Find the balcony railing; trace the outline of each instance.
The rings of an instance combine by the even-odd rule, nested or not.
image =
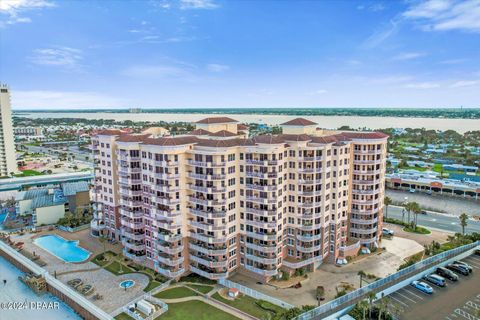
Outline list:
[[[277,263],[277,259],[275,258],[270,258],[258,256],[246,253],[245,256],[247,259],[264,264],[272,264],[276,265]]]
[[[157,260],[162,263],[169,266],[176,266],[180,264],[183,264],[184,260],[184,257],[179,257],[175,259],[174,259],[171,257],[164,257],[159,255],[158,257],[157,255]]]
[[[189,243],[189,248],[205,254],[208,255],[226,255],[227,253],[227,247],[222,248],[210,247],[206,247],[192,243]]]
[[[191,196],[188,197],[189,201],[195,204],[198,204],[208,206],[221,206],[226,205],[226,199],[211,199],[213,200],[206,199],[202,199],[197,197]]]
[[[218,236],[218,237],[206,235],[207,234],[202,234],[192,231],[190,231],[189,234],[190,237],[197,240],[208,243],[226,243],[227,239],[225,236]]]
[[[256,244],[248,242],[245,242],[246,247],[251,248],[251,249],[267,253],[275,253],[277,250],[277,246],[275,245],[264,245]]]
[[[265,233],[261,233],[253,231],[246,231],[246,235],[256,239],[267,241],[275,241],[277,238],[277,234],[275,233],[269,233],[271,234]]]
[[[222,211],[215,211],[217,212],[212,211],[208,211],[191,208],[189,208],[189,212],[194,215],[210,219],[221,218],[225,218],[226,216],[226,212]]]
[[[277,210],[271,210],[257,209],[248,207],[244,209],[246,212],[256,214],[262,216],[276,216],[277,214]]]
[[[225,167],[226,163],[225,161],[223,162],[205,162],[193,160],[188,160],[188,164],[192,166],[196,166],[204,168],[223,167]]]
[[[228,266],[228,261],[226,260],[222,261],[218,261],[213,259],[209,259],[207,256],[202,257],[191,254],[190,253],[189,259],[205,266],[212,268],[227,268]]]
[[[209,279],[213,280],[217,280],[219,279],[228,277],[228,272],[223,272],[213,273],[204,271],[191,265],[190,266],[190,270],[195,273]]]
[[[295,269],[299,268],[304,267],[313,263],[320,262],[322,262],[323,259],[322,256],[315,256],[317,257],[312,257],[304,260],[294,261],[296,262],[289,261],[284,259],[282,262],[282,265],[289,268]]]
[[[267,185],[251,184],[247,184],[245,185],[247,189],[250,189],[262,191],[271,191],[269,192],[275,191],[277,190],[279,186],[277,185]]]
[[[264,276],[274,276],[278,274],[278,270],[276,269],[269,270],[265,269],[257,268],[253,266],[245,265],[245,268],[248,270]]]
[[[226,224],[222,224],[216,225],[209,224],[196,221],[189,220],[188,223],[189,225],[193,227],[202,229],[208,231],[221,231],[226,229]]]

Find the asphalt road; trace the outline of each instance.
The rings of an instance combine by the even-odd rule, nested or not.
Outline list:
[[[420,213],[417,220],[419,226],[453,232],[462,232],[459,219],[457,216],[429,212],[425,215]],[[387,216],[391,218],[402,220],[402,207],[389,206]],[[465,229],[466,233],[476,232],[480,232],[480,221],[476,221],[469,218],[467,227]],[[404,221],[408,220],[407,219],[407,212],[404,216]],[[413,214],[411,214],[411,220],[413,220]]]

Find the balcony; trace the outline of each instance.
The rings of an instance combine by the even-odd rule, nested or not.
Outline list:
[[[227,177],[226,176],[225,174],[201,174],[189,172],[188,175],[188,177],[195,179],[210,181],[215,180],[223,180]]]
[[[173,247],[171,246],[167,246],[168,242],[163,242],[165,243],[159,242],[157,241],[156,249],[160,251],[167,254],[174,255],[181,253],[184,249],[184,245],[177,246]]]
[[[198,204],[206,206],[221,206],[226,205],[226,199],[214,199],[208,200],[210,199],[204,199],[197,197],[193,196],[189,196],[189,198],[188,198],[191,203]]]
[[[360,234],[368,234],[366,235],[376,234],[378,230],[378,227],[366,228],[357,228],[351,227],[350,230],[350,232]]]
[[[123,255],[127,258],[135,262],[141,263],[145,261],[146,257],[145,254],[141,254],[139,255],[132,253],[128,252],[126,248],[125,247],[122,251]]]
[[[250,248],[257,251],[268,253],[276,253],[277,249],[277,246],[275,245],[266,245],[252,243],[248,242],[245,242],[246,247]]]
[[[298,161],[318,161],[322,160],[322,157],[320,156],[300,156],[296,159],[298,159]]]
[[[245,210],[246,212],[256,214],[262,216],[275,216],[277,215],[277,211],[276,209],[274,210],[259,209],[247,207]]]
[[[318,184],[322,184],[322,180],[320,179],[299,179],[298,182],[299,185],[309,185]]]
[[[365,219],[351,218],[350,221],[352,223],[365,225],[369,224],[373,224],[378,222],[378,218],[374,217],[376,218],[369,219]]]
[[[119,173],[124,175],[128,175],[132,174],[141,173],[142,171],[143,170],[139,167],[135,167],[135,168],[123,166],[120,165],[119,168]]]
[[[244,222],[248,225],[251,225],[257,227],[267,229],[267,228],[272,229],[276,229],[277,225],[277,222],[275,221],[271,221],[269,222],[261,220],[247,220]]]
[[[262,191],[267,191],[271,192],[273,191],[277,191],[277,190],[279,186],[277,185],[267,185],[251,184],[247,184],[245,185],[247,189],[250,189]]]
[[[374,195],[380,193],[380,189],[354,189],[356,188],[352,189],[352,193],[355,194],[370,195]]]
[[[267,179],[273,179],[278,177],[278,173],[276,172],[262,172],[250,171],[246,171],[246,176],[249,177]]]
[[[135,179],[128,177],[124,177],[120,176],[119,179],[119,184],[122,185],[129,186],[137,184],[137,185],[142,183],[142,180],[138,178],[139,179]]]
[[[121,220],[121,225],[125,227],[127,227],[133,229],[143,229],[145,226],[143,222],[138,222],[130,221],[122,219]]]
[[[305,253],[314,253],[316,251],[320,251],[321,249],[321,245],[308,246],[302,245],[296,245],[297,252],[298,251]]]
[[[168,185],[155,185],[151,188],[154,190],[160,192],[176,192],[180,190],[179,188],[174,186]]]
[[[171,211],[163,210],[157,208],[153,208],[152,211],[153,214],[155,214],[155,218],[158,220],[162,220],[175,218],[179,216],[180,216],[180,212],[175,211]]]
[[[120,194],[124,196],[134,197],[136,196],[140,196],[144,193],[143,192],[142,190],[132,190],[128,188],[121,187],[120,190]]]
[[[277,238],[277,233],[263,233],[252,231],[246,231],[246,235],[259,240],[270,241],[275,241]]]
[[[133,208],[135,207],[139,207],[143,205],[143,202],[142,202],[138,200],[132,200],[124,199],[120,199],[120,203],[121,205]]]
[[[171,167],[178,166],[178,161],[165,161],[153,160],[153,164],[156,166],[163,167]]]
[[[379,208],[363,209],[356,209],[352,208],[351,211],[351,212],[355,214],[366,215],[371,215],[379,212]]]
[[[355,174],[368,175],[372,175],[381,174],[383,172],[382,169],[368,170],[355,170],[354,168],[353,173]]]
[[[208,243],[226,243],[227,239],[225,236],[221,236],[217,237],[211,236],[205,234],[201,234],[193,231],[190,231],[189,234],[190,237],[197,240]]]
[[[376,153],[381,154],[382,152],[382,150],[381,149],[367,150],[363,150],[355,149],[353,150],[354,154],[378,154]]]
[[[192,166],[195,166],[205,168],[224,167],[226,166],[226,162],[225,161],[213,162],[205,162],[193,160],[188,160],[188,164]]]
[[[180,234],[175,234],[167,232],[158,232],[157,237],[160,240],[170,242],[174,242],[182,240],[182,235]]]
[[[354,199],[353,197],[352,202],[353,204],[362,205],[373,205],[378,204],[380,203],[380,199]]]
[[[322,234],[297,234],[296,237],[298,240],[307,242],[309,241],[313,241],[322,239]]]
[[[353,180],[352,178],[352,183],[354,184],[369,185],[373,185],[382,183],[382,180],[380,179],[359,179],[354,178]]]
[[[209,219],[221,218],[225,218],[226,216],[226,212],[222,211],[211,211],[201,210],[197,209],[189,208],[189,212],[193,215],[198,216]]]
[[[167,173],[154,173],[154,177],[160,179],[169,180],[173,179],[177,179],[181,176],[179,174]]]
[[[105,229],[105,225],[103,221],[94,219],[90,222],[91,229],[99,231],[101,231]]]
[[[145,249],[145,244],[140,242],[131,241],[124,239],[122,240],[122,244],[125,248],[130,249],[136,251],[144,251]]]
[[[228,260],[220,261],[204,256],[202,257],[191,254],[190,255],[189,259],[207,267],[212,268],[227,268],[228,266]]]
[[[174,260],[172,257],[160,256],[161,255],[157,256],[157,260],[162,263],[168,266],[176,266],[184,263],[184,257],[176,257]]]
[[[274,269],[263,269],[252,266],[246,265],[244,267],[248,270],[252,272],[254,272],[263,276],[274,276],[278,274],[278,270],[276,268]]]
[[[161,204],[170,206],[175,205],[180,203],[180,199],[176,199],[164,196],[153,196],[153,201],[157,204]]]
[[[315,196],[320,195],[322,194],[322,190],[315,190],[317,191],[311,190],[307,190],[303,191],[299,190],[297,193],[298,195],[307,196]]]
[[[245,256],[247,259],[253,261],[264,264],[272,264],[276,265],[277,263],[277,258],[271,258],[258,256],[246,253]]]
[[[122,236],[126,237],[133,240],[143,240],[145,238],[145,234],[143,233],[135,233],[127,231],[123,229],[121,229],[121,232]]]
[[[227,248],[226,246],[222,247],[218,247],[208,246],[206,247],[199,244],[189,243],[189,248],[196,251],[200,252],[206,255],[227,255]]]
[[[189,184],[189,189],[195,191],[196,191],[204,193],[210,193],[208,194],[215,193],[221,193],[226,192],[226,188],[222,187],[208,187],[198,186],[193,184]]]
[[[183,268],[176,270],[172,268],[174,270],[172,270],[168,268],[161,268],[163,267],[159,265],[158,262],[155,262],[154,269],[159,273],[169,278],[176,278],[180,276],[185,273],[185,269]]]
[[[222,224],[216,225],[209,224],[197,221],[189,220],[188,223],[191,226],[197,228],[199,228],[206,231],[222,231],[226,229],[226,224]]]
[[[195,273],[206,278],[213,280],[219,280],[219,279],[228,277],[228,272],[215,272],[215,273],[204,271],[198,268],[191,265],[190,266],[190,270]]]

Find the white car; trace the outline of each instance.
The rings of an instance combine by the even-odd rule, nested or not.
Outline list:
[[[393,236],[394,235],[394,231],[391,229],[386,228],[382,228],[382,233],[385,235]]]

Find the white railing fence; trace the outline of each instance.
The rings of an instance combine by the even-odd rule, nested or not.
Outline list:
[[[250,288],[241,285],[232,281],[222,278],[218,282],[219,284],[229,288],[236,288],[242,293],[256,299],[260,300],[264,300],[281,307],[286,309],[290,309],[295,307],[295,306],[276,298],[270,296]]]

